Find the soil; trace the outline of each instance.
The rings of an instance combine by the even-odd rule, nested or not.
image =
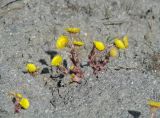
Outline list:
[[[148,99],[160,100],[160,14],[160,0],[74,0],[0,0],[0,118],[150,118],[150,110],[147,104]],[[55,49],[55,41],[58,37],[60,35],[65,33],[64,29],[71,26],[79,27],[81,30],[80,36],[85,43],[85,49],[80,50],[82,62],[85,64],[87,60],[86,55],[90,52],[92,45],[92,41],[96,39],[107,42],[106,37],[119,37],[127,33],[129,37],[129,48],[125,50],[121,50],[118,58],[112,59],[107,66],[107,70],[99,74],[98,78],[92,74],[92,69],[86,66],[82,68],[85,73],[85,79],[83,79],[81,84],[68,84],[69,80],[69,76],[62,76],[50,79],[50,76],[57,74],[54,67],[52,74],[48,68],[51,59],[55,54],[60,53],[64,58],[69,66],[70,64],[66,50],[59,51]],[[30,100],[30,107],[26,110],[21,110],[21,112],[17,114],[14,113],[14,105],[12,101],[12,97],[7,94],[12,91],[21,93]],[[40,73],[35,77],[25,72],[25,65],[29,62],[34,63],[40,67]],[[160,117],[160,112],[157,110],[157,118]]]

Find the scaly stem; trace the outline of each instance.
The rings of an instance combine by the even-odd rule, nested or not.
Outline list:
[[[63,65],[59,65],[61,66],[58,66],[58,68],[63,74],[67,74],[68,72],[68,71]]]
[[[74,45],[72,45],[70,53],[70,58],[74,66],[80,66],[80,62],[78,56],[78,52],[76,50]]]
[[[156,118],[156,112],[158,108],[151,106],[150,110],[151,114],[151,118]]]
[[[156,113],[152,113],[151,116],[151,118],[156,118]]]

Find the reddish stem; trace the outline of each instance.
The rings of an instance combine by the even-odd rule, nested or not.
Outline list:
[[[99,59],[101,60],[97,60],[97,56],[99,53],[100,52],[96,52],[96,50],[94,46],[93,47],[88,57],[89,61],[88,62],[91,67],[92,67],[93,71],[93,72],[96,76],[98,72],[104,70],[105,65],[109,62],[109,56],[108,55],[104,57],[106,58],[103,60]]]

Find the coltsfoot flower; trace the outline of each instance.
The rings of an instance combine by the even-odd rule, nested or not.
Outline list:
[[[55,56],[54,56],[51,62],[51,65],[54,66],[60,66],[62,63],[63,59],[61,55],[57,55]]]
[[[104,43],[100,41],[93,41],[93,43],[97,50],[101,51],[105,50],[106,47]]]
[[[152,100],[148,100],[148,105],[152,107],[160,108],[160,102],[159,102]]]
[[[10,91],[9,95],[12,95],[14,100],[13,102],[15,107],[15,113],[19,113],[22,108],[24,109],[28,109],[30,105],[30,103],[28,99],[23,97],[23,95],[21,93],[11,92]]]
[[[117,48],[121,49],[125,49],[125,45],[124,45],[123,41],[118,38],[116,38],[115,40],[114,38],[114,43]]]
[[[159,108],[160,110],[160,102],[156,101],[149,99],[151,100],[148,100],[147,104],[150,106],[151,118],[156,118],[156,113]]]
[[[75,76],[75,74],[70,74],[71,79],[73,79]]]
[[[84,44],[84,42],[80,41],[73,41],[73,44],[79,46],[83,46]]]
[[[19,102],[23,97],[24,96],[20,93],[15,93],[14,98],[15,96],[16,101]]]
[[[56,42],[56,47],[57,49],[61,49],[67,46],[69,41],[67,36],[63,35],[59,36],[59,37]]]
[[[111,57],[117,57],[118,55],[118,51],[116,47],[113,47],[111,48],[109,53]]]
[[[22,108],[27,109],[29,108],[30,104],[29,100],[26,98],[22,98],[20,102],[21,103],[19,103]]]
[[[15,97],[21,99],[23,98],[23,95],[20,93],[16,93]]]
[[[72,27],[68,28],[65,29],[65,30],[70,33],[79,33],[80,32],[80,28]]]
[[[128,35],[125,35],[122,40],[124,44],[125,48],[128,48],[128,44],[129,46],[128,41]]]
[[[32,63],[28,63],[26,66],[26,71],[30,73],[34,73],[38,71],[38,67],[34,64]]]
[[[75,66],[73,64],[70,68],[70,70],[73,70]]]

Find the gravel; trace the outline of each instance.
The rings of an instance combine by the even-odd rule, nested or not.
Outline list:
[[[160,39],[159,41],[160,33],[160,0],[78,0],[80,1],[72,0],[0,0],[0,118],[83,118],[150,118],[150,111],[146,101],[150,98],[154,98],[156,92],[157,98],[160,97]],[[91,48],[91,40],[98,39],[106,42],[106,37],[109,36],[113,37],[120,36],[127,32],[129,39],[129,48],[124,51],[121,51],[119,57],[111,60],[107,67],[107,71],[100,73],[98,78],[92,75],[92,70],[88,67],[83,68],[86,74],[85,78],[81,84],[74,84],[68,85],[69,76],[52,80],[48,78],[51,76],[48,72],[39,74],[35,77],[25,73],[25,64],[28,62],[32,62],[41,67],[41,70],[49,67],[46,65],[50,64],[51,58],[54,54],[58,53],[62,54],[68,63],[68,56],[65,51],[59,51],[55,50],[54,45],[55,41],[59,35],[64,33],[64,28],[73,26],[81,28],[81,35],[80,35],[86,44],[86,48],[82,50],[81,57],[85,65],[86,61],[86,56]],[[30,108],[26,110],[21,110],[20,114],[14,114],[14,106],[11,97],[7,94],[12,91],[19,92],[29,99],[31,104]],[[160,117],[160,113],[158,110],[157,114],[157,118]]]

